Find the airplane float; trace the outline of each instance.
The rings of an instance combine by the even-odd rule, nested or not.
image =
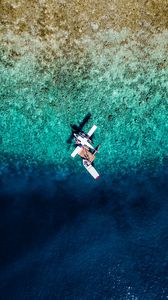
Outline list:
[[[74,133],[75,144],[77,145],[74,151],[72,152],[71,157],[74,158],[77,154],[81,157],[83,158],[83,165],[87,170],[94,178],[94,179],[98,179],[99,177],[99,175],[95,168],[93,166],[93,162],[95,158],[95,154],[97,153],[100,146],[99,144],[95,149],[92,145],[91,146],[92,141],[90,138],[94,132],[97,128],[96,124],[95,126],[94,124],[87,134],[82,131],[81,131],[78,133]]]

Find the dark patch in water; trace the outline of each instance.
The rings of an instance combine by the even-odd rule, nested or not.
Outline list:
[[[34,171],[28,181],[26,177],[26,171],[24,176],[16,174],[13,166],[5,177],[1,176],[0,227],[1,240],[0,255],[1,270],[0,275],[0,287],[1,299],[100,299],[113,300],[134,299],[166,299],[168,292],[166,277],[168,273],[167,251],[168,247],[167,241],[168,223],[166,210],[168,206],[167,197],[168,190],[167,185],[168,175],[165,168],[160,169],[160,173],[152,177],[149,172],[139,172],[137,176],[130,174],[119,178],[105,175],[99,182],[91,180],[90,177],[72,175],[68,180],[54,180],[52,167],[41,176]],[[41,165],[39,172],[43,170]],[[23,186],[23,178],[26,182]]]

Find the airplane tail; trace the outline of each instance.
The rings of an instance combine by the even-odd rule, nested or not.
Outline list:
[[[84,166],[87,170],[92,176],[94,179],[98,179],[100,177],[98,173],[91,163],[91,161],[90,163],[87,159],[83,159],[83,164]]]

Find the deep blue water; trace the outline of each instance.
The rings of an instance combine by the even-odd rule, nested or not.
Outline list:
[[[72,173],[69,177],[56,178],[54,169],[50,166],[44,170],[43,168],[30,170],[26,169],[19,174],[14,167],[1,175],[0,228],[1,237],[0,256],[1,267],[0,272],[0,294],[2,300],[23,299],[63,299],[74,300],[79,299],[122,300],[126,299],[151,300],[168,299],[168,219],[167,215],[168,203],[168,170],[166,166],[162,166],[156,173],[152,170],[139,170],[135,173],[115,176],[103,174],[99,180],[95,181],[86,174],[77,175]]]

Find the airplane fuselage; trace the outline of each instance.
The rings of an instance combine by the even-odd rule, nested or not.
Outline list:
[[[95,179],[99,178],[99,175],[95,168],[93,167],[92,163],[95,158],[95,153],[99,151],[98,150],[99,146],[98,146],[95,148],[91,145],[92,141],[90,138],[93,134],[97,127],[98,126],[94,125],[92,127],[86,135],[83,131],[82,131],[77,134],[78,133],[74,133],[74,135],[76,142],[76,147],[72,153],[71,152],[71,157],[73,157],[74,158],[77,154],[83,158],[83,165],[87,170]],[[95,151],[91,151],[91,149],[93,150]]]
[[[94,149],[94,147],[88,142],[88,138],[86,137],[82,137],[82,136],[78,134],[74,134],[75,138],[82,144],[80,145],[87,146],[92,149]]]

